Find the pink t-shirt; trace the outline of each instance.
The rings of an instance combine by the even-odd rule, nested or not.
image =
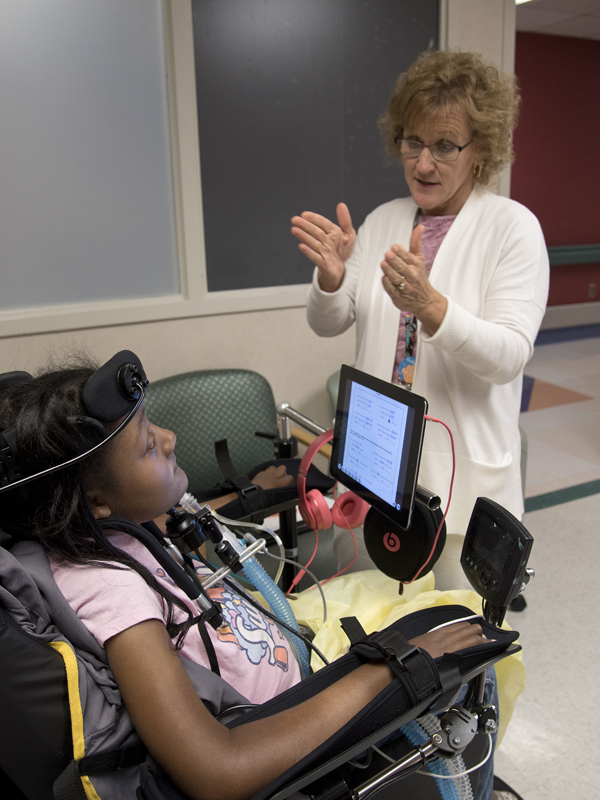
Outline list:
[[[253,704],[265,702],[298,682],[301,676],[299,666],[287,640],[276,625],[227,586],[219,583],[207,592],[221,606],[224,623],[216,632],[209,624],[207,628],[214,645],[222,677]],[[162,598],[147,585],[141,576],[128,569],[108,569],[92,565],[76,565],[50,556],[50,563],[55,580],[66,599],[82,621],[102,646],[107,639],[140,622],[151,619],[165,620]],[[128,535],[116,532],[110,534],[112,543],[144,566],[176,596],[183,600],[195,616],[200,611],[173,582],[142,544]],[[211,669],[197,626],[193,625],[188,632],[180,652],[191,660]],[[185,620],[184,613],[175,607],[174,616],[176,624]],[[196,570],[201,576],[209,572],[203,565]]]
[[[429,216],[419,215],[417,224],[426,226],[421,239],[427,274],[431,270],[435,257],[449,229],[456,218],[456,215],[436,216]],[[393,370],[392,383],[405,383],[399,380],[398,368],[406,353],[406,325],[412,323],[412,315],[401,312],[395,360]],[[416,356],[417,341],[415,330],[414,339],[413,356]]]

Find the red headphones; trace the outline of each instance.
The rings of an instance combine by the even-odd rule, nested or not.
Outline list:
[[[362,525],[370,507],[368,503],[351,492],[345,492],[335,500],[334,506],[330,509],[322,494],[319,490],[312,490],[306,493],[306,477],[311,463],[315,455],[322,445],[332,440],[333,436],[333,428],[317,437],[308,448],[301,461],[298,474],[297,483],[300,513],[307,526],[314,530],[326,530],[334,524],[343,529],[349,529]]]

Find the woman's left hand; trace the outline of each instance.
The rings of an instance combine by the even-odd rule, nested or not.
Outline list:
[[[409,251],[396,243],[386,253],[381,265],[384,275],[382,279],[383,286],[396,307],[407,313],[415,315],[428,335],[432,335],[437,331],[443,320],[447,307],[447,300],[429,283],[421,242],[422,235],[425,229],[424,225],[418,225],[412,232]]]

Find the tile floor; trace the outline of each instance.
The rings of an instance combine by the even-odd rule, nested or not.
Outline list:
[[[594,715],[600,700],[598,681],[600,647],[593,595],[600,557],[600,537],[596,535],[600,507],[600,337],[538,345],[525,373],[536,379],[586,395],[592,399],[528,411],[520,416],[528,441],[526,495],[528,508],[538,508],[525,514],[524,523],[535,539],[530,564],[537,571],[525,594],[529,605],[521,614],[508,613],[507,622],[520,631],[528,677],[527,688],[517,702],[514,715],[503,742],[496,753],[496,772],[527,800],[593,800],[600,797],[600,781],[595,764],[600,738]]]

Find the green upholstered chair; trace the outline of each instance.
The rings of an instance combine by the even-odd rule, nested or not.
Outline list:
[[[174,431],[177,436],[176,455],[180,465],[188,475],[190,492],[209,487],[224,480],[215,456],[214,441],[227,438],[232,463],[241,474],[262,462],[274,459],[273,441],[254,435],[256,431],[277,435],[277,421],[274,397],[268,381],[257,373],[243,369],[217,369],[184,373],[153,382],[149,386],[145,404],[148,418],[156,424]]]
[[[274,397],[268,381],[256,372],[240,369],[222,369],[190,372],[155,381],[150,384],[145,402],[146,411],[150,420],[175,432],[177,436],[176,453],[178,462],[188,475],[191,494],[223,481],[223,477],[214,453],[214,442],[226,437],[233,464],[241,473],[275,457],[273,442],[255,435],[255,431],[277,434],[277,420]],[[320,549],[310,569],[322,578],[329,577],[336,571],[337,561],[332,550],[332,530],[319,533]],[[314,549],[314,533],[310,533],[288,541],[284,527],[282,534],[287,547],[299,546],[299,561],[305,564]],[[270,560],[261,560],[263,567],[272,575],[278,566]],[[306,575],[299,584],[300,590],[313,584]],[[290,575],[294,573],[287,568],[284,574],[284,586],[289,585]],[[302,533],[306,526],[300,525],[296,533]]]

